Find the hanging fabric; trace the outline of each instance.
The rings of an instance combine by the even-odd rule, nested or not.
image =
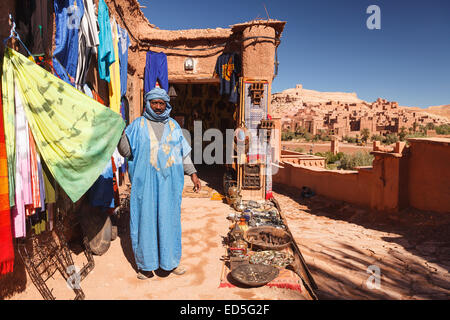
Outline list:
[[[109,160],[117,145],[125,125],[120,115],[113,112],[40,67],[12,49],[6,48],[3,65],[3,96],[10,96],[11,83],[15,82],[23,102],[27,118],[38,149],[50,172],[72,201],[77,201],[91,186],[103,170]],[[4,112],[8,127],[14,127],[14,117],[11,113],[14,109],[14,105],[5,105]],[[13,150],[14,142],[6,129],[6,136],[7,150]],[[12,156],[8,152],[8,159]],[[12,102],[8,99],[6,103]]]
[[[48,0],[22,0],[20,1],[16,1],[16,20],[18,33],[21,34],[24,44],[28,47],[34,56],[45,56],[45,49],[48,43]],[[21,48],[19,52],[25,54],[25,50]]]
[[[2,99],[0,99],[0,276],[13,271],[14,263],[14,251],[12,239],[12,234],[11,215],[8,194],[8,176],[7,161],[5,141],[3,114],[3,108]]]
[[[111,19],[110,23],[112,32],[112,36],[114,53],[114,57],[115,57],[114,61],[110,66],[110,82],[108,83],[109,91],[109,100],[110,108],[117,113],[120,114],[120,100],[121,96],[120,95],[121,91],[120,84],[120,66],[119,59],[118,42],[118,38],[117,25],[114,19]]]
[[[108,8],[104,0],[99,0],[98,9],[99,40],[100,42],[98,49],[98,61],[99,77],[105,81],[110,82],[110,65],[115,61],[111,27]]]
[[[78,63],[76,77],[76,86],[78,90],[82,90],[83,86],[84,86],[91,61],[93,55],[97,53],[97,48],[99,44],[97,21],[95,14],[95,8],[92,0],[83,0],[84,8],[84,14],[81,20],[79,36],[79,40]]]
[[[117,24],[118,35],[119,43],[118,41],[119,47],[119,51],[120,73],[120,79],[121,93],[121,97],[125,97],[127,90],[127,79],[128,73],[127,75],[128,67],[128,49],[131,45],[128,33],[125,29],[123,29]]]
[[[214,74],[214,76],[220,78],[220,95],[229,95],[229,101],[233,103],[237,103],[238,99],[238,88],[239,78],[241,71],[241,67],[240,56],[236,53],[223,53],[217,58]]]
[[[28,149],[29,139],[29,135],[28,122],[22,97],[19,91],[19,85],[17,79],[14,79],[15,95],[15,105],[16,109],[15,122],[15,127],[16,145],[15,149],[16,162],[12,164],[15,165],[15,179],[16,183],[15,188],[15,208],[13,216],[14,222],[14,236],[17,238],[26,236],[26,212],[25,207],[32,203],[31,181],[29,147]],[[6,115],[5,118],[9,119]]]
[[[30,131],[28,135],[29,139],[29,149],[30,171],[30,177],[31,193],[32,203],[28,205],[27,210],[27,216],[33,215],[35,213],[35,209],[41,207],[40,198],[39,182],[38,169],[36,149],[33,138]]]
[[[144,74],[144,95],[151,90],[156,87],[157,80],[161,88],[168,92],[169,89],[168,76],[167,58],[166,54],[162,52],[156,53],[157,52],[148,51],[146,55],[146,62]]]
[[[58,76],[69,84],[75,85],[75,80],[78,62],[78,41],[81,18],[82,18],[84,12],[84,8],[82,0],[54,0],[55,22],[56,27],[55,34],[55,50],[53,54],[53,65]]]

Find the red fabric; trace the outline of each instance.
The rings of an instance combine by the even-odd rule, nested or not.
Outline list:
[[[118,182],[116,178],[116,172],[117,170],[114,159],[115,158],[111,157],[112,166],[113,176],[113,182],[114,200],[115,204],[114,207],[116,208],[120,206],[120,200],[119,193]]]
[[[266,284],[266,286],[271,287],[283,288],[297,291],[302,292],[301,278],[294,272],[285,268],[282,268],[277,278]],[[222,271],[220,281],[219,288],[232,288],[237,287],[229,282],[228,278],[231,271],[223,262]]]
[[[11,220],[11,216],[9,204],[8,187],[8,182],[7,161],[5,141],[4,128],[3,114],[2,99],[0,99],[0,275],[2,275],[13,271],[14,259],[14,249],[12,239]],[[1,85],[0,87],[0,93],[1,91]]]

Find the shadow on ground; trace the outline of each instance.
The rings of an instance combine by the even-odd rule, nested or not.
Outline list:
[[[318,296],[322,299],[403,299],[407,298],[430,299],[448,299],[450,292],[450,217],[444,214],[408,209],[395,213],[378,212],[322,197],[317,195],[309,199],[302,198],[298,190],[279,185],[274,185],[274,191],[280,195],[294,201],[302,211],[314,216],[355,224],[366,229],[395,234],[395,236],[383,236],[379,242],[386,241],[385,255],[379,256],[372,250],[359,248],[358,238],[367,242],[363,234],[358,235],[351,244],[338,238],[330,239],[332,230],[328,236],[328,243],[321,246],[320,234],[314,242],[314,249],[308,250],[308,256],[313,257],[314,263],[307,261],[309,268],[319,286]],[[367,267],[375,264],[382,266],[382,274],[381,279],[385,290],[369,290],[366,281],[371,275],[365,272]],[[392,249],[391,245],[396,247],[401,249]],[[283,211],[283,200],[280,204]]]

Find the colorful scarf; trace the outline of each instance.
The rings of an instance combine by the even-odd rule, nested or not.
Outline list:
[[[7,160],[5,142],[2,99],[0,99],[0,275],[2,275],[13,271],[14,259],[14,251],[12,239],[11,220],[8,192],[8,177]]]
[[[8,97],[14,93],[14,83],[18,89],[24,108],[26,116],[41,158],[48,168],[51,174],[73,202],[80,199],[83,194],[91,187],[109,161],[121,137],[125,124],[121,116],[97,102],[50,73],[12,49],[6,47],[3,64],[3,95]],[[14,149],[14,101],[4,99],[5,130],[8,160],[13,157]],[[14,190],[19,190],[12,188],[9,193],[14,194]],[[13,173],[14,167],[8,172]],[[8,167],[12,165],[8,162]]]

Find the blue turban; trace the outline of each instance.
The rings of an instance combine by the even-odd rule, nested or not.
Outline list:
[[[160,88],[155,88],[150,91],[146,93],[144,97],[145,105],[145,109],[143,115],[148,119],[152,121],[161,122],[167,123],[172,108],[170,104],[169,105],[170,98],[166,91]],[[166,102],[166,107],[165,111],[161,114],[156,114],[153,110],[150,105],[150,100],[160,99]]]

